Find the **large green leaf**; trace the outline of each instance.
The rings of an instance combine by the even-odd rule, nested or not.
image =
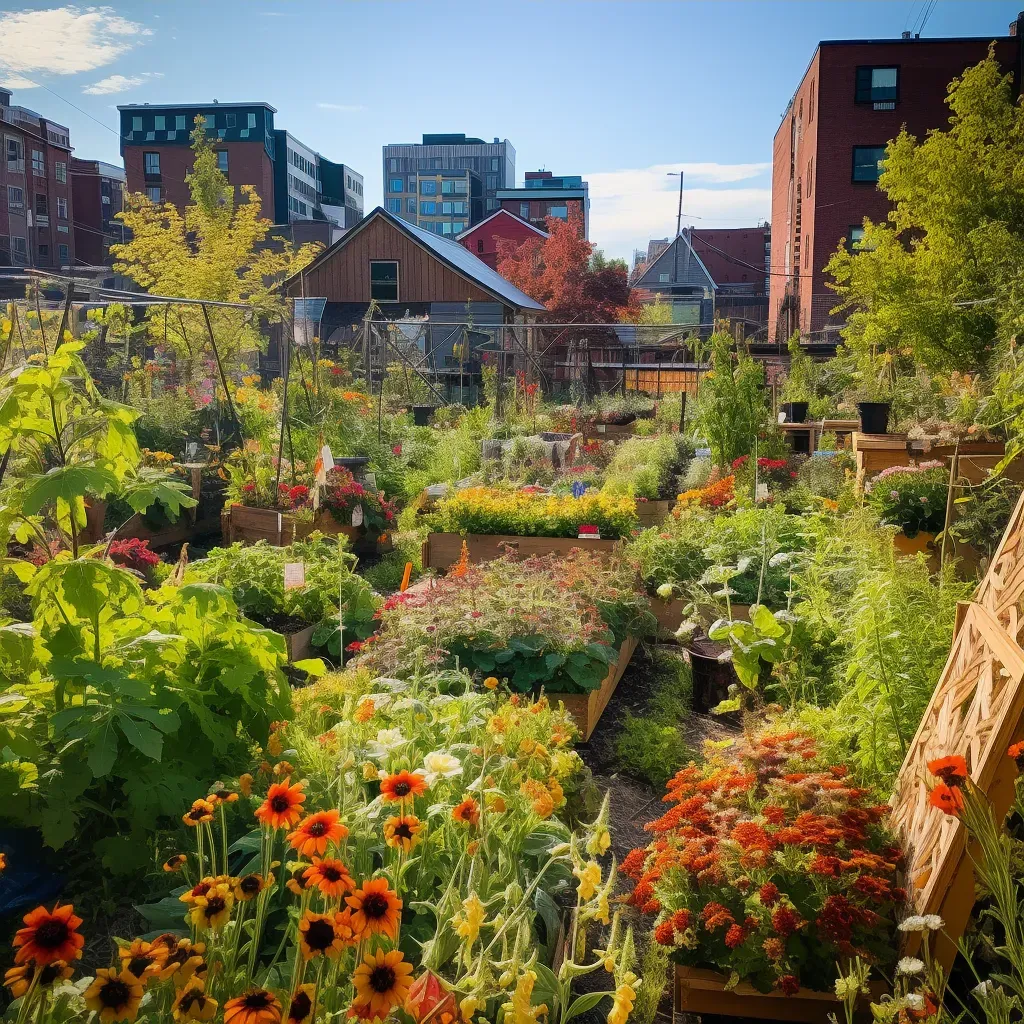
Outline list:
[[[81,465],[55,467],[43,475],[31,479],[22,494],[22,508],[28,514],[38,513],[48,504],[62,501],[68,505],[73,505],[76,499],[81,499],[90,494],[101,498],[118,488],[118,478],[110,471],[101,467]]]
[[[197,506],[197,501],[191,495],[189,487],[183,481],[168,476],[161,471],[153,471],[148,473],[142,472],[133,480],[129,482],[122,495],[136,512],[142,512],[159,502],[165,505],[174,519],[179,516],[182,508],[191,508]]]

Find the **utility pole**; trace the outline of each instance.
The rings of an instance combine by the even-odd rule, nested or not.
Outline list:
[[[667,172],[668,176],[679,176],[679,191],[677,215],[677,231],[673,244],[675,248],[674,261],[674,275],[673,286],[679,285],[679,238],[681,231],[681,224],[683,193],[684,175],[683,170],[678,172]]]
[[[684,177],[684,172],[680,171],[679,174],[680,181],[677,216],[677,237],[681,231],[681,223]]]

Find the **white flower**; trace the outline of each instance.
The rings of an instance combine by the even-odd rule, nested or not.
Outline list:
[[[982,981],[971,990],[973,995],[978,999],[982,999],[992,993],[995,988],[994,984],[991,980],[987,979]]]
[[[426,777],[431,784],[438,778],[453,778],[462,774],[462,764],[459,759],[444,751],[439,750],[427,754],[424,758],[424,767],[426,771]]]
[[[923,916],[924,927],[931,931],[936,931],[941,930],[944,926],[944,922],[940,915],[933,914]]]
[[[672,583],[662,583],[657,589],[657,595],[666,601],[672,597],[673,587]]]
[[[912,915],[904,919],[898,926],[900,931],[905,932],[921,932],[925,930],[926,925],[924,917],[917,915]]]
[[[904,957],[897,963],[897,973],[903,975],[915,975],[920,973],[925,969],[925,964],[920,959],[913,957]]]
[[[919,1010],[923,1008],[924,1004],[924,996],[918,993],[907,993],[904,998],[906,1007],[913,1010]]]
[[[398,728],[378,730],[375,741],[371,741],[368,746],[371,756],[381,757],[408,742]]]

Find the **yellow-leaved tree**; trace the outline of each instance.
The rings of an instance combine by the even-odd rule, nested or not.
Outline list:
[[[170,203],[155,203],[143,194],[126,195],[124,212],[117,215],[131,232],[130,241],[112,247],[115,270],[136,282],[143,289],[156,295],[246,304],[247,310],[220,306],[179,305],[151,307],[147,315],[150,342],[171,347],[180,366],[188,373],[214,357],[209,338],[212,330],[220,360],[230,369],[241,355],[266,347],[260,327],[285,317],[287,304],[277,285],[311,261],[322,247],[317,242],[297,248],[282,238],[270,235],[271,221],[261,217],[262,202],[253,185],[240,185],[241,197],[236,201],[235,189],[219,169],[213,145],[207,137],[203,117],[198,116],[191,137],[195,165],[186,178],[192,198],[183,215]]]

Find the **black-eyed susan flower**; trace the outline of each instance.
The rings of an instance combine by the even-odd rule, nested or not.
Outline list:
[[[182,820],[187,826],[196,827],[203,823],[212,822],[215,808],[213,804],[209,801],[205,799],[197,799],[193,803],[190,809],[183,815]]]
[[[344,863],[340,859],[314,857],[312,865],[302,874],[306,887],[315,887],[324,895],[331,898],[340,898],[353,892],[357,888]]]
[[[311,984],[304,984],[297,989],[292,996],[289,1006],[287,1020],[287,1024],[305,1024],[310,1018],[314,1004],[315,986]]]
[[[237,879],[233,887],[233,893],[236,899],[241,902],[247,902],[255,897],[274,881],[272,873],[267,880],[260,873],[250,873]]]
[[[180,901],[187,904],[192,904],[199,898],[206,895],[213,886],[213,880],[208,878],[202,880],[190,889],[186,891],[179,896]]]
[[[479,806],[476,800],[471,797],[467,797],[452,809],[452,817],[457,823],[475,826],[479,821]]]
[[[4,985],[8,988],[13,999],[19,998],[25,994],[31,985],[37,970],[41,972],[36,984],[36,988],[48,988],[59,980],[66,980],[72,976],[73,968],[64,961],[58,960],[38,969],[34,963],[27,963],[10,968],[5,975]]]
[[[340,843],[348,834],[348,828],[339,820],[340,816],[338,809],[331,809],[313,813],[301,821],[295,830],[288,835],[288,842],[301,856],[308,857],[315,855],[323,855],[330,843]]]
[[[401,915],[402,901],[390,887],[386,877],[367,881],[345,900],[353,912],[352,917],[354,927],[358,933],[381,934],[392,939],[396,937]]]
[[[339,933],[335,926],[335,919],[333,914],[326,915],[305,911],[299,923],[300,950],[306,961],[318,956],[324,956],[333,959],[339,956],[345,947],[344,936]]]
[[[427,783],[424,776],[404,770],[395,774],[386,776],[381,780],[380,785],[381,798],[387,802],[397,802],[402,803],[426,792],[427,788]]]
[[[175,988],[182,988],[194,975],[204,979],[207,972],[207,965],[205,959],[206,947],[205,943],[193,943],[187,938],[180,938],[168,933],[153,940],[153,945],[162,944],[167,945],[168,953],[161,974],[161,980],[172,979]]]
[[[102,968],[97,970],[95,979],[85,992],[83,997],[88,1009],[96,1013],[101,1024],[110,1024],[121,1021],[131,1022],[135,1020],[143,995],[143,984],[127,970],[117,971]]]
[[[172,1015],[174,1020],[179,1022],[196,1021],[211,1021],[217,1012],[218,1003],[207,995],[205,991],[205,983],[198,978],[193,977],[186,985],[177,992],[172,1005]]]
[[[298,782],[293,785],[287,780],[270,786],[265,802],[255,811],[255,816],[264,824],[275,830],[293,827],[301,817],[301,805],[306,800],[302,782]]]
[[[170,873],[180,872],[187,862],[187,854],[176,854],[168,859],[163,865],[163,871]]]
[[[120,947],[118,951],[122,968],[129,971],[145,985],[155,978],[159,978],[168,957],[168,949],[161,943],[152,943],[136,937],[129,945]]]
[[[223,1012],[224,1024],[280,1024],[282,1017],[282,1008],[280,1003],[272,993],[264,989],[254,988],[240,996],[225,1002]]]
[[[239,798],[238,793],[224,787],[219,787],[207,795],[206,800],[212,803],[216,806],[222,803],[230,803],[237,802]]]
[[[367,1008],[372,1016],[385,1019],[393,1008],[404,1003],[412,983],[412,965],[405,961],[400,950],[379,951],[365,955],[363,963],[353,971],[352,980],[355,992],[354,1000],[357,1006]]]
[[[419,818],[413,815],[392,816],[384,823],[383,832],[386,843],[390,846],[408,853],[419,840],[422,824]]]
[[[201,931],[218,931],[229,921],[234,901],[233,893],[227,885],[219,885],[214,887],[204,896],[197,898],[190,912],[190,919],[197,929]]]
[[[40,967],[58,960],[71,961],[81,957],[85,939],[77,930],[83,920],[75,915],[72,904],[62,906],[58,904],[51,913],[42,905],[23,917],[24,927],[17,931],[13,944],[18,950],[14,961],[19,965],[31,959]]]

